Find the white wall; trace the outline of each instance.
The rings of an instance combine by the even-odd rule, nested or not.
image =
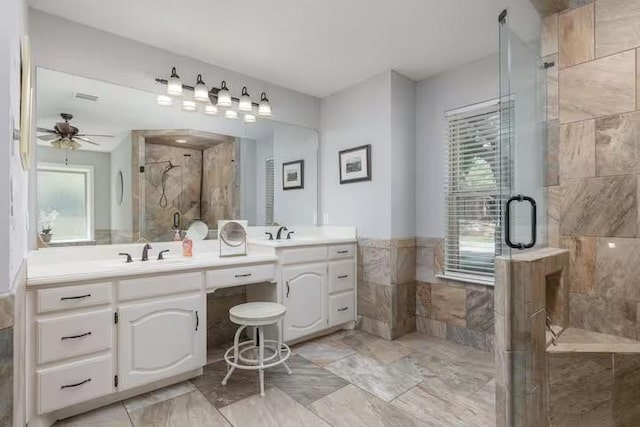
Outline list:
[[[444,115],[445,111],[499,97],[499,66],[497,54],[423,80],[417,83],[416,110],[416,235],[423,237],[445,237],[445,200],[444,191],[446,167],[447,122]]]
[[[132,235],[133,230],[132,207],[133,209],[132,190],[132,147],[131,134],[129,133],[125,139],[119,143],[115,149],[110,154],[110,175],[108,181],[110,185],[111,202],[110,207],[111,221],[111,225],[110,229],[118,232],[118,234],[127,236]],[[122,171],[123,177],[123,196],[121,205],[117,203],[117,175],[118,171]]]
[[[383,238],[387,239],[391,237],[391,143],[391,113],[391,71],[377,75],[359,84],[322,99],[321,118],[321,136],[320,153],[321,169],[320,176],[321,212],[329,215],[329,225],[357,226],[359,236],[373,238]],[[340,185],[338,163],[338,151],[366,144],[372,144],[372,180],[362,182]]]
[[[305,128],[288,126],[277,126],[274,130],[273,141],[274,173],[275,177],[274,198],[274,220],[280,224],[290,226],[305,226],[313,223],[317,214],[318,196],[318,136],[315,130]],[[282,163],[304,159],[304,189],[283,190],[282,182]]]
[[[398,238],[414,237],[416,233],[416,200],[415,196],[416,182],[416,165],[415,161],[416,147],[416,83],[392,71],[391,78],[391,169],[391,238]]]
[[[64,165],[66,156],[68,156],[69,164],[74,165],[92,166],[94,171],[94,229],[108,230],[111,226],[111,191],[110,168],[110,157],[109,153],[81,150],[67,152],[56,148],[43,146],[36,146],[38,162],[53,163]]]
[[[0,273],[0,294],[11,290],[13,282],[26,254],[27,228],[27,174],[22,170],[17,141],[13,141],[13,130],[19,128],[20,110],[20,50],[21,36],[26,33],[26,2],[22,0],[8,0],[3,2],[0,17],[0,184]]]
[[[317,98],[252,78],[236,72],[162,50],[112,34],[82,25],[34,10],[29,10],[30,28],[33,39],[35,65],[84,76],[146,91],[161,93],[165,87],[154,82],[154,78],[159,77],[167,78],[173,66],[177,67],[179,73],[184,81],[194,80],[199,72],[207,83],[212,84],[225,80],[234,93],[238,94],[243,86],[247,86],[251,94],[256,98],[263,90],[267,93],[279,121],[315,128],[319,127],[320,102]],[[170,31],[189,28],[181,25]]]

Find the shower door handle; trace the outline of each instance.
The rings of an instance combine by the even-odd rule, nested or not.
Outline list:
[[[515,249],[528,249],[534,247],[536,243],[537,233],[537,205],[534,199],[528,196],[521,195],[519,194],[508,199],[506,203],[505,212],[505,241],[508,246]],[[529,243],[515,243],[511,241],[511,204],[516,201],[519,202],[528,202],[531,206],[531,239]]]

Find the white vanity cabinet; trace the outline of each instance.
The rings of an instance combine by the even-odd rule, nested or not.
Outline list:
[[[119,307],[118,314],[118,358],[119,386],[120,391],[146,384],[198,368],[204,365],[206,360],[206,310],[204,300],[200,294],[190,296],[166,298],[149,302],[126,304]]]
[[[356,245],[354,244],[326,245],[278,249],[278,258],[280,262],[282,302],[287,308],[284,324],[283,334],[285,341],[293,341],[335,327],[356,321]]]
[[[315,263],[284,267],[282,271],[283,287],[283,304],[288,308],[284,321],[284,333],[285,340],[293,340],[303,336],[312,334],[327,327],[327,268],[325,263]]]

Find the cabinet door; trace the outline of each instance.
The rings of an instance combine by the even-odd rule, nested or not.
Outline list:
[[[323,329],[327,328],[327,263],[309,264],[300,266],[283,268],[283,301],[287,309],[284,324],[284,339],[288,341],[310,334]]]
[[[203,366],[206,359],[206,313],[203,295],[166,299],[158,301],[120,306],[119,311],[118,329],[119,379],[119,391],[124,390],[173,376]]]

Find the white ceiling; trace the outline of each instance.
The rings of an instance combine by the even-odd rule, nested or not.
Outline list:
[[[482,57],[497,51],[499,0],[246,0],[236,1],[196,0],[55,0],[29,0],[30,7],[163,49],[246,74],[250,76],[318,97],[326,96],[383,71],[393,69],[413,80],[417,81]]]

